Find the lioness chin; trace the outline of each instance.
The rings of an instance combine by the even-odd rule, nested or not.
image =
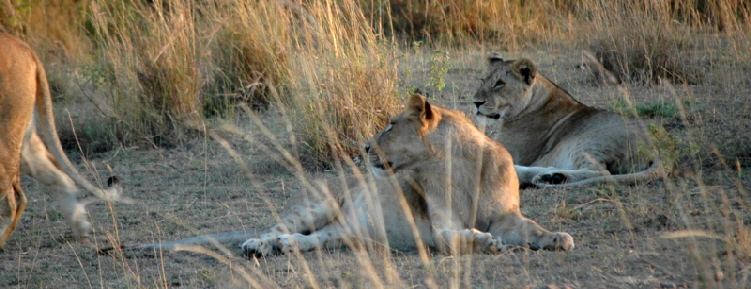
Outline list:
[[[382,171],[382,177],[370,177],[369,181],[361,181],[348,184],[349,190],[338,198],[321,197],[322,201],[304,206],[286,216],[266,234],[247,240],[242,246],[247,255],[263,255],[339,247],[343,245],[369,248],[374,244],[388,244],[391,248],[410,249],[423,244],[447,254],[486,253],[490,254],[503,252],[507,245],[525,246],[533,249],[570,250],[574,248],[573,238],[565,232],[550,232],[520,214],[519,185],[510,156],[501,144],[482,134],[462,113],[431,105],[420,94],[414,94],[407,102],[404,112],[393,118],[387,126],[368,141],[365,146],[373,171]],[[324,196],[333,188],[324,186],[311,195]]]
[[[540,74],[533,63],[527,59],[504,61],[497,52],[488,57],[488,68],[481,78],[482,83],[473,98],[478,125],[484,128],[486,133],[503,144],[513,156],[516,171],[521,185],[548,186],[586,186],[602,184],[630,184],[645,183],[664,176],[665,168],[655,153],[654,142],[645,129],[649,126],[645,121],[625,118],[619,114],[586,106],[576,100],[567,92]],[[667,133],[660,126],[660,133]]]

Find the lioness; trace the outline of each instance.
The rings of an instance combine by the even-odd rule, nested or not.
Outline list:
[[[267,234],[247,240],[242,246],[248,255],[266,255],[278,252],[289,253],[296,248],[301,251],[367,243],[373,241],[396,248],[415,248],[416,240],[443,253],[496,253],[504,251],[508,244],[553,250],[570,250],[574,248],[573,238],[565,232],[549,232],[533,221],[523,217],[519,210],[519,185],[513,169],[511,157],[501,144],[482,134],[462,113],[432,105],[416,93],[406,102],[404,112],[393,118],[386,128],[368,140],[365,147],[372,167],[376,174],[375,187],[353,186],[351,198],[342,197],[335,201],[324,202],[287,216]]]
[[[324,183],[317,187],[310,186],[310,195],[318,196],[318,200],[295,208],[270,230],[229,232],[155,244],[124,245],[123,249],[152,249],[157,248],[180,251],[186,245],[233,242],[244,236],[259,236],[245,240],[241,247],[248,256],[258,256],[348,246],[371,248],[371,244],[385,244],[392,248],[413,249],[423,244],[448,254],[471,253],[496,253],[504,251],[507,245],[517,245],[534,249],[571,250],[575,247],[573,238],[565,232],[550,232],[520,214],[519,183],[512,166],[511,157],[501,144],[484,135],[460,112],[431,105],[420,94],[414,94],[406,103],[404,112],[393,118],[386,128],[371,138],[365,146],[375,176],[368,176],[368,180],[356,177],[342,185],[329,186]]]
[[[111,201],[129,201],[121,195],[121,189],[115,178],[111,178],[111,188],[104,190],[95,187],[81,176],[63,152],[56,132],[49,90],[44,69],[37,56],[26,43],[12,35],[0,33],[0,248],[13,232],[27,204],[27,200],[20,186],[20,172],[27,174],[49,187],[60,205],[62,212],[70,223],[75,237],[88,237],[92,229],[84,205],[78,202],[76,184],[100,198]],[[36,131],[35,126],[37,121],[41,128],[43,143]],[[45,142],[50,149],[48,153]]]
[[[652,140],[644,129],[648,126],[643,120],[627,119],[618,114],[590,107],[578,102],[567,92],[540,74],[530,60],[526,59],[504,61],[498,53],[493,53],[488,58],[489,69],[481,76],[482,83],[473,98],[480,127],[487,124],[486,133],[503,144],[512,155],[520,182],[524,185],[547,186],[583,186],[607,183],[630,184],[647,182],[662,176],[664,172],[662,164],[653,153],[643,153],[653,151]]]

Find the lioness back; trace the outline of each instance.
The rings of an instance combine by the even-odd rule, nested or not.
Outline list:
[[[478,121],[486,126],[486,133],[503,144],[513,156],[520,182],[540,186],[551,185],[585,185],[605,183],[618,183],[629,184],[649,181],[662,175],[661,164],[655,154],[651,154],[652,140],[647,132],[647,123],[641,120],[625,118],[619,114],[586,106],[575,99],[567,92],[540,74],[532,62],[526,59],[504,61],[498,54],[492,54],[488,59],[489,68],[482,76],[482,83],[473,97]]]

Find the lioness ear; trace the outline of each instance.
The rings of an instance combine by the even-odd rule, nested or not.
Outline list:
[[[491,67],[497,64],[504,62],[504,61],[499,53],[495,52],[494,52],[488,56],[488,63]]]
[[[433,119],[433,114],[432,109],[430,103],[426,101],[424,97],[418,93],[414,93],[410,98],[407,103],[406,108],[412,115],[419,117],[422,119]]]
[[[522,78],[524,82],[530,86],[536,75],[536,69],[534,65],[530,59],[523,58],[514,62],[511,66],[514,72],[518,74]]]
[[[424,118],[425,119],[429,120],[433,118],[433,112],[431,106],[429,102],[425,101]]]

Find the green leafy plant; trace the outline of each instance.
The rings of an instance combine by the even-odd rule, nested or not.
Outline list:
[[[451,67],[450,60],[448,53],[449,52],[436,50],[431,53],[430,60],[430,79],[427,86],[435,88],[438,91],[443,91],[446,84],[446,75]]]

